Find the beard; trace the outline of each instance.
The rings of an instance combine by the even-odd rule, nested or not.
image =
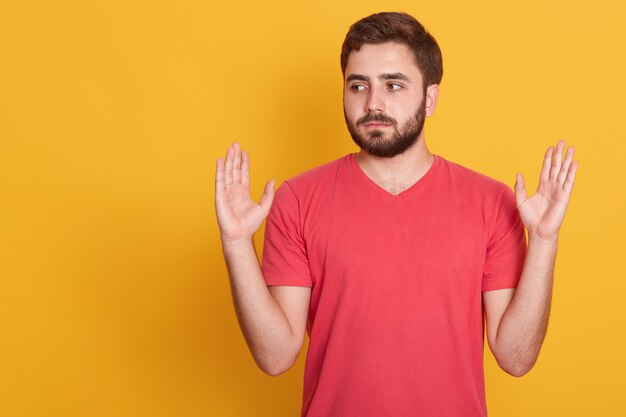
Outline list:
[[[347,116],[344,107],[344,117],[350,134],[355,143],[365,152],[374,156],[383,157],[393,157],[403,153],[416,143],[423,129],[425,120],[425,96],[421,104],[414,117],[408,119],[398,130],[398,122],[393,118],[381,113],[369,113],[365,116],[357,120],[356,124],[351,123]],[[372,121],[382,122],[390,125],[394,127],[394,132],[390,138],[385,138],[385,133],[380,130],[375,130],[368,132],[366,138],[357,131],[358,126]]]

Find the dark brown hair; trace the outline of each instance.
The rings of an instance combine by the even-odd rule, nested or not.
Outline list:
[[[436,41],[415,18],[405,13],[393,12],[384,12],[371,15],[358,21],[351,26],[345,38],[341,52],[341,68],[344,75],[350,53],[354,50],[359,51],[363,44],[379,44],[389,42],[395,42],[406,45],[414,54],[416,61],[424,80],[424,89],[433,84],[440,84],[443,73],[442,54]]]

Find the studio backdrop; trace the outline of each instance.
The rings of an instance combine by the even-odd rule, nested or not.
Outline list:
[[[255,366],[237,324],[221,249],[213,202],[215,160],[235,139],[251,154],[252,192],[257,199],[268,179],[282,180],[356,150],[344,125],[339,51],[349,25],[362,17],[383,10],[405,11],[417,17],[435,36],[443,50],[444,70],[438,109],[426,122],[426,140],[432,152],[513,186],[516,171],[525,174],[529,190],[535,189],[545,148],[562,138],[575,148],[579,166],[577,181],[560,237],[551,317],[547,337],[536,366],[519,380],[502,372],[487,349],[485,355],[489,415],[500,417],[609,416],[626,415],[624,402],[626,363],[624,254],[626,138],[624,127],[626,6],[617,0],[499,1],[273,1],[269,2],[4,0],[0,1],[0,416],[14,417],[297,416],[300,410],[304,352],[290,372],[272,379]],[[257,250],[262,251],[262,229],[256,236]]]

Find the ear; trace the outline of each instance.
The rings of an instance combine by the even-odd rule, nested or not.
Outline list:
[[[426,117],[431,116],[435,111],[438,102],[439,90],[439,84],[432,84],[427,87],[425,99],[426,101],[425,105]]]

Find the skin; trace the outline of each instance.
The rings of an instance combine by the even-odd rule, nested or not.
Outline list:
[[[223,250],[228,269],[236,312],[243,334],[258,365],[268,374],[277,375],[289,369],[296,360],[304,342],[311,289],[306,287],[266,286],[254,248],[252,237],[268,214],[273,200],[273,181],[268,182],[259,203],[252,200],[249,190],[250,157],[234,142],[224,158],[217,159],[215,203]],[[574,151],[571,147],[565,151],[565,142],[559,141],[555,147],[549,147],[545,155],[537,191],[531,196],[527,196],[523,175],[516,174],[515,195],[520,216],[528,232],[528,250],[518,288],[482,292],[488,344],[501,368],[511,375],[520,376],[528,372],[536,362],[547,328],[552,292],[553,273],[559,233],[573,187],[578,163],[573,161]],[[344,107],[347,122],[367,140],[392,140],[393,136],[415,113],[425,99],[426,117],[432,116],[436,108],[439,92],[438,85],[429,85],[424,93],[422,77],[411,52],[397,42],[376,45],[365,45],[358,51],[351,52],[345,72]],[[377,157],[361,150],[357,155],[358,164],[367,176],[387,192],[398,194],[417,182],[431,167],[435,157],[428,151],[423,130],[415,144],[401,154],[391,157]],[[355,124],[369,113],[380,113],[398,121],[395,126],[376,123]]]
[[[270,287],[266,286],[255,250],[252,237],[268,214],[274,197],[273,180],[269,181],[258,204],[251,199],[249,187],[249,158],[246,152],[240,150],[239,144],[235,143],[228,149],[225,160],[217,158],[215,203],[223,250],[229,274],[233,299],[239,323],[243,334],[257,364],[267,374],[274,376],[284,372],[293,365],[303,345],[311,290],[305,287]]]

